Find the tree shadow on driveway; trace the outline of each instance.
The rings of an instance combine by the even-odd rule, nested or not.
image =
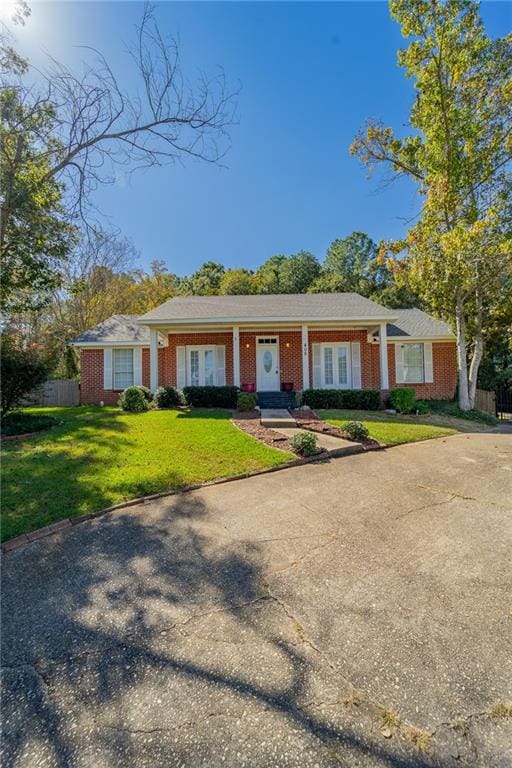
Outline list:
[[[46,764],[57,767],[149,764],[154,765],[241,765],[241,754],[249,765],[373,765],[427,768],[433,761],[397,738],[386,742],[379,733],[376,707],[363,700],[355,706],[349,681],[343,679],[323,652],[313,646],[293,614],[269,591],[265,544],[232,539],[197,496],[183,494],[147,510],[134,508],[83,524],[66,535],[36,542],[4,559],[3,633],[4,695],[3,765],[7,767]],[[269,747],[274,737],[284,750],[279,760]]]

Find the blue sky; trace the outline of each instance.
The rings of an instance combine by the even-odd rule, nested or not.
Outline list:
[[[359,126],[371,115],[402,131],[413,96],[412,87],[396,64],[396,51],[403,43],[398,26],[390,18],[386,2],[255,2],[162,2],[157,5],[157,17],[163,32],[180,36],[185,71],[193,76],[199,69],[213,73],[218,65],[222,66],[230,83],[242,86],[238,102],[239,123],[231,129],[232,147],[222,168],[197,163],[153,169],[98,191],[94,200],[104,215],[133,241],[146,268],[153,259],[163,260],[177,274],[189,274],[206,260],[220,261],[229,267],[256,267],[273,254],[309,250],[322,260],[330,241],[361,229],[377,240],[401,236],[419,204],[413,185],[403,181],[383,191],[366,179],[366,171],[347,151]],[[104,52],[125,86],[129,87],[129,68],[125,51],[143,7],[139,2],[39,2],[32,5],[32,19],[16,34],[23,51],[40,64],[43,49],[74,67],[86,54],[76,46],[92,46]],[[490,36],[502,36],[511,29],[512,6],[506,2],[484,2],[481,11]]]

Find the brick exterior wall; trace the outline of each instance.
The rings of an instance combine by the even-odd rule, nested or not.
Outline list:
[[[456,346],[455,342],[432,342],[433,371],[433,382],[422,384],[396,384],[395,355],[395,344],[388,344],[388,359],[390,388],[399,387],[414,387],[418,399],[450,399],[454,397],[457,384],[457,369]]]
[[[121,390],[104,390],[104,379],[103,375],[104,371],[103,358],[104,354],[102,349],[82,349],[80,352],[80,400],[82,404],[98,404],[103,401],[107,405],[113,405],[117,404]],[[149,386],[149,349],[142,349],[142,379],[144,386]]]
[[[270,335],[279,337],[281,382],[292,382],[295,390],[302,390],[302,343],[300,331],[285,331],[271,334],[267,331],[244,332],[240,331],[240,370],[241,384],[256,383],[256,336]],[[433,342],[433,360],[434,382],[429,384],[409,385],[396,385],[394,343],[388,343],[389,388],[397,386],[414,386],[418,398],[433,399],[448,399],[454,396],[457,383],[456,348],[454,342]],[[176,346],[211,345],[223,344],[226,348],[226,384],[233,384],[233,352],[231,332],[169,334],[169,346],[159,349],[159,385],[177,385],[176,356]],[[360,341],[361,346],[361,372],[363,388],[380,388],[379,345],[368,343],[366,330],[341,330],[323,331],[309,330],[310,358],[310,381],[312,387],[312,359],[311,344],[316,343]],[[104,403],[110,405],[117,404],[119,391],[103,389],[103,349],[82,349],[80,354],[81,366],[81,402],[85,404]],[[150,380],[149,348],[144,348],[142,352],[142,378],[144,386],[149,386]]]

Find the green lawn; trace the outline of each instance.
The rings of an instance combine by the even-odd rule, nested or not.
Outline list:
[[[370,436],[381,443],[387,445],[394,445],[451,435],[464,428],[465,425],[454,424],[456,420],[452,419],[443,420],[442,417],[420,416],[410,416],[392,415],[376,411],[322,410],[318,410],[317,414],[325,421],[341,428],[349,421],[360,421],[368,428]]]
[[[30,438],[6,442],[2,446],[2,541],[33,530],[63,518],[75,516],[103,508],[128,499],[280,464],[290,459],[292,455],[270,448],[238,430],[230,421],[230,412],[224,410],[152,411],[140,414],[124,414],[116,408],[84,407],[74,408],[46,408],[28,409],[32,414],[50,414],[58,419],[58,425],[46,432]]]

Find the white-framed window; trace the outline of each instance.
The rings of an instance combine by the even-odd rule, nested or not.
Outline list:
[[[322,386],[325,388],[350,388],[351,384],[350,357],[350,343],[339,343],[337,344],[321,344],[321,364]]]
[[[134,384],[134,352],[133,348],[114,348],[112,358],[113,386],[114,390],[122,390]]]
[[[192,386],[215,386],[215,346],[196,346],[198,347],[187,346],[187,383]]]
[[[410,343],[402,345],[403,353],[403,383],[423,383],[425,379],[424,372],[424,347],[423,343]]]

